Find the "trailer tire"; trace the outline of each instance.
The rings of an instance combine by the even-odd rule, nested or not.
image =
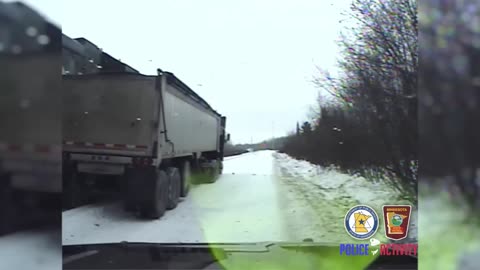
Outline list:
[[[176,167],[171,167],[167,168],[168,181],[167,208],[169,210],[173,209],[178,205],[180,194],[181,183],[181,179],[179,171]]]
[[[185,198],[188,194],[190,190],[192,183],[192,177],[191,166],[190,162],[187,160],[182,163],[181,172],[180,170],[181,180],[181,185],[180,196]]]
[[[167,202],[168,196],[167,191],[168,193],[168,175],[162,170],[158,170],[156,174],[156,179],[153,179],[154,183],[154,191],[151,198],[150,202],[142,211],[142,216],[146,216],[153,219],[159,219],[165,213],[166,209]]]

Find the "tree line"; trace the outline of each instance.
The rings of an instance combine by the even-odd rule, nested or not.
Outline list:
[[[320,70],[321,74],[315,78],[315,84],[334,98],[319,97],[317,113],[313,121],[297,125],[297,131],[289,137],[282,151],[299,158],[325,165],[334,164],[347,171],[374,168],[391,173],[391,182],[401,190],[414,193],[418,192],[417,179],[433,188],[446,184],[446,190],[459,190],[458,196],[468,202],[474,211],[480,210],[480,67],[480,38],[475,24],[480,4],[469,0],[469,9],[465,9],[465,5],[451,1],[430,1],[424,4],[425,20],[419,27],[416,1],[410,0],[395,1],[355,0],[351,6],[351,18],[358,22],[341,37],[343,56],[338,62],[341,72],[336,78]],[[418,51],[422,54],[420,69]],[[418,47],[419,38],[423,45]]]
[[[341,35],[340,45],[343,51],[342,56],[338,63],[341,72],[335,78],[326,71],[319,70],[321,75],[316,76],[314,83],[333,98],[319,97],[318,102],[317,114],[312,122],[303,123],[289,139],[282,151],[291,155],[324,165],[333,164],[344,170],[354,170],[364,174],[365,169],[378,168],[384,173],[391,175],[392,183],[399,190],[413,194],[417,192],[418,147],[417,94],[418,52],[418,29],[417,6],[415,1],[390,1],[356,0],[352,3],[349,16],[356,23]]]

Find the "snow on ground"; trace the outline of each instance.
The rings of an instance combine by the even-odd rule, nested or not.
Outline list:
[[[272,175],[273,163],[272,154],[276,152],[268,150],[266,151],[261,151],[253,152],[235,156],[228,157],[224,158],[224,165],[223,174],[234,174],[257,175]]]
[[[60,231],[48,230],[40,230],[36,231],[20,232],[0,237],[0,269],[27,269],[50,270],[62,269],[62,260]]]
[[[283,241],[287,240],[280,215],[281,210],[278,206],[278,194],[275,188],[275,180],[271,174],[273,164],[271,151],[266,151],[246,154],[229,158],[225,161],[223,174],[216,183],[200,185],[193,188],[188,196],[174,210],[168,211],[160,220],[140,220],[128,213],[123,212],[119,203],[108,203],[101,205],[91,205],[70,210],[63,213],[63,245],[74,244],[128,241],[143,242],[238,242]]]
[[[382,206],[388,204],[411,204],[398,198],[399,194],[387,185],[381,182],[370,181],[362,177],[354,176],[342,173],[330,168],[323,168],[303,160],[296,160],[285,154],[279,153],[274,153],[277,178],[284,183],[282,192],[289,198],[285,202],[285,207],[289,209],[289,226],[298,234],[297,238],[310,237],[316,241],[337,242],[350,242],[351,238],[346,233],[343,224],[345,215],[350,208],[356,205],[364,204],[373,208],[381,218],[382,214]],[[417,235],[417,215],[415,209],[410,222],[409,237],[415,239]],[[385,240],[383,223],[374,237]],[[303,221],[298,224],[299,220]]]
[[[142,242],[182,242],[186,243],[205,242],[250,242],[273,241],[301,241],[308,237],[319,242],[335,242],[352,241],[343,228],[343,219],[349,208],[360,203],[373,206],[381,216],[381,206],[386,203],[399,203],[394,200],[395,194],[384,185],[371,183],[362,178],[349,176],[332,170],[324,170],[305,161],[299,161],[273,151],[259,151],[231,157],[225,159],[223,173],[216,183],[199,185],[193,188],[188,196],[173,210],[169,210],[160,220],[140,220],[128,213],[123,212],[119,202],[90,205],[63,212],[63,245],[127,241]],[[380,230],[377,235],[384,233]]]

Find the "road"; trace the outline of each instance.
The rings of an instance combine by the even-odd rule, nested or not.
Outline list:
[[[172,242],[179,243],[286,241],[301,241],[308,237],[319,242],[344,242],[353,240],[346,234],[343,224],[344,217],[349,208],[360,203],[367,203],[380,213],[382,204],[401,202],[394,199],[397,194],[381,183],[372,183],[362,178],[340,173],[332,169],[324,169],[304,161],[299,161],[273,151],[259,151],[231,157],[225,159],[223,173],[216,183],[195,186],[187,197],[180,202],[176,209],[168,211],[160,220],[139,220],[131,214],[123,212],[120,202],[108,202],[85,206],[63,212],[63,245],[127,241],[140,242]],[[384,233],[381,227],[377,235],[381,240]],[[417,233],[414,227],[411,234]]]

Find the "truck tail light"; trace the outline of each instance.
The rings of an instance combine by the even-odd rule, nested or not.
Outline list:
[[[141,164],[141,158],[134,157],[132,161],[133,165],[138,166]]]
[[[152,158],[144,157],[137,157],[132,159],[132,164],[135,166],[141,167],[142,166],[149,166],[153,164],[153,160]]]
[[[136,166],[138,163],[138,158],[132,158],[132,165]]]
[[[148,166],[152,164],[152,159],[150,158],[144,158],[143,160],[143,164],[144,166]]]

